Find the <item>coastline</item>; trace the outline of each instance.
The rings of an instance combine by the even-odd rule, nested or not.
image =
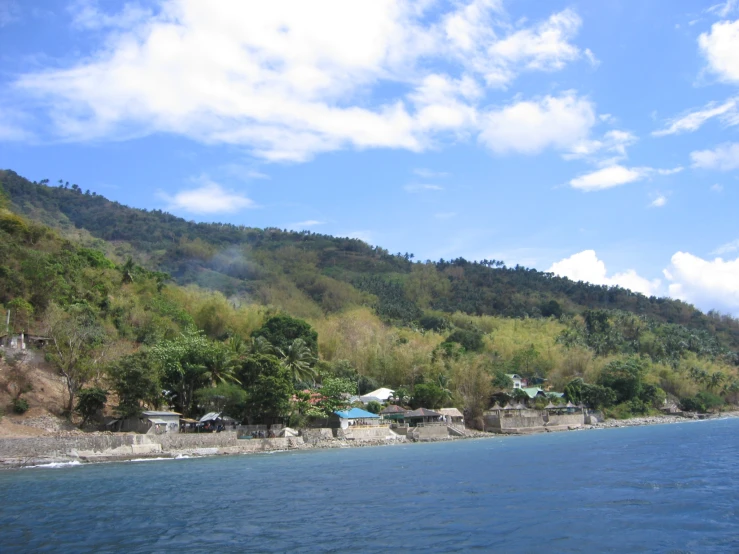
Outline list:
[[[75,434],[58,434],[54,436],[0,439],[0,469],[43,468],[67,467],[97,463],[175,459],[298,451],[385,446],[423,442],[446,442],[462,440],[494,438],[524,434],[490,433],[469,430],[466,436],[435,437],[427,440],[413,441],[400,436],[362,440],[330,439],[306,440],[302,437],[263,439],[237,439],[235,432],[201,435],[157,436],[103,433]],[[690,422],[739,417],[739,412],[734,411],[691,418],[683,416],[653,416],[616,420],[608,420],[591,425],[574,426],[562,429],[550,429],[545,432],[581,431]]]

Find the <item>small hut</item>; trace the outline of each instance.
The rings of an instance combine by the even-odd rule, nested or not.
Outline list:
[[[442,414],[444,421],[448,424],[453,424],[464,425],[464,417],[462,413],[456,408],[443,408],[438,410],[439,413]]]
[[[419,408],[419,409],[407,412],[404,419],[413,425],[417,425],[420,423],[428,423],[439,422],[442,414],[438,412],[424,408]]]

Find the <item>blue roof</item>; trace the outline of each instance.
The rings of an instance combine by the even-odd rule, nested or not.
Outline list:
[[[338,416],[343,419],[375,418],[379,418],[380,416],[376,414],[355,407],[347,411],[339,411],[333,412]]]

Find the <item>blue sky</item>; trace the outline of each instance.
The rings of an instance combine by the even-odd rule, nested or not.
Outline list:
[[[164,209],[188,219],[298,229],[358,238],[421,258],[501,259],[600,284],[618,284],[641,292],[685,299],[701,307],[739,315],[739,232],[736,215],[739,196],[739,1],[653,0],[553,0],[365,1],[203,2],[199,0],[120,1],[0,0],[0,164],[33,180],[62,178],[131,206]]]

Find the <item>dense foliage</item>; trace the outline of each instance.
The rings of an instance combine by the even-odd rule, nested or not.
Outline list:
[[[104,403],[123,416],[135,415],[145,408],[171,407],[191,417],[215,409],[249,422],[324,416],[348,405],[348,397],[384,386],[396,390],[395,402],[414,407],[459,406],[471,420],[511,389],[510,373],[516,373],[545,388],[563,391],[568,399],[621,416],[655,410],[668,400],[700,410],[711,410],[738,399],[737,323],[733,318],[701,313],[683,302],[646,297],[621,289],[588,285],[496,261],[469,262],[465,260],[413,263],[411,254],[392,254],[354,239],[216,224],[195,224],[158,211],[134,210],[74,187],[32,184],[9,171],[0,172],[0,183],[9,196],[0,196],[0,304],[11,311],[11,329],[49,336],[45,359],[62,375],[68,394],[63,410],[90,418],[101,408],[102,395],[88,391],[109,391]]]

